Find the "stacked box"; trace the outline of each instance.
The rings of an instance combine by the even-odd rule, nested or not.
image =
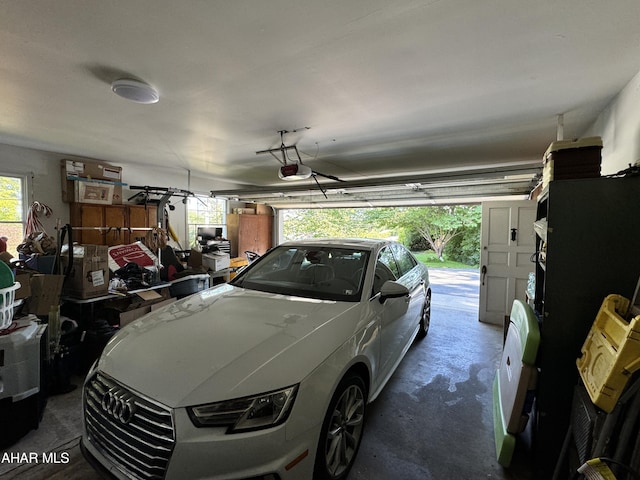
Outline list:
[[[629,300],[619,295],[609,295],[604,300],[581,350],[582,355],[577,361],[577,365],[580,375],[593,403],[608,413],[612,411],[616,404],[631,375],[640,368],[640,315],[627,322],[619,313],[628,310]]]
[[[601,176],[601,159],[602,141],[601,137],[587,137],[587,138],[575,140],[564,140],[553,142],[546,151],[543,158],[543,187],[546,187],[550,181],[555,180],[589,178],[596,178]]]
[[[102,162],[83,160],[73,160],[63,159],[61,161],[62,201],[70,203],[74,202],[106,204],[123,204],[122,191],[122,168]],[[98,199],[94,200],[94,193],[102,189]],[[86,183],[89,183],[89,194],[87,194],[87,187]],[[104,202],[108,197],[109,203]]]
[[[84,299],[96,297],[108,294],[109,275],[108,254],[108,246],[104,245],[80,245],[73,247],[73,265],[69,274],[65,279],[63,290],[63,294],[67,296]],[[62,256],[62,271],[66,272],[69,261],[69,255]]]

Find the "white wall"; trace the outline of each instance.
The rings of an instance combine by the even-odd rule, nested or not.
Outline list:
[[[611,103],[605,108],[596,121],[584,136],[590,136],[594,135],[601,136],[603,140],[602,161],[602,166],[601,170],[603,175],[613,174],[628,168],[629,164],[634,164],[640,160],[640,108],[640,71],[625,87]]]
[[[69,205],[62,202],[60,172],[60,158],[75,158],[71,156],[63,156],[49,152],[23,148],[0,144],[0,173],[27,175],[27,186],[28,206],[35,201],[45,204],[51,208],[53,212],[51,218],[38,217],[49,235],[55,236],[55,227],[58,220],[64,225],[69,222]]]

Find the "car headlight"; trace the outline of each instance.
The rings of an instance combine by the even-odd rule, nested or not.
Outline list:
[[[283,389],[258,395],[191,407],[187,409],[190,419],[196,427],[229,427],[228,433],[235,433],[272,427],[283,423],[287,418],[292,407],[298,387],[294,385]]]

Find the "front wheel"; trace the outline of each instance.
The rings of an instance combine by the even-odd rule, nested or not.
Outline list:
[[[425,338],[428,332],[430,324],[431,310],[431,291],[426,292],[425,300],[423,305],[422,310],[417,337],[419,339]]]
[[[362,438],[365,417],[367,390],[364,382],[358,375],[352,374],[345,377],[340,383],[331,401],[323,423],[316,458],[314,474],[314,480],[340,480],[346,478],[355,460]]]

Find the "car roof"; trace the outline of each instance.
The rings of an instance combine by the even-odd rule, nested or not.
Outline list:
[[[389,240],[379,239],[357,238],[313,238],[311,239],[307,239],[284,242],[280,245],[289,246],[336,246],[356,248],[373,250],[379,246],[391,243]]]

